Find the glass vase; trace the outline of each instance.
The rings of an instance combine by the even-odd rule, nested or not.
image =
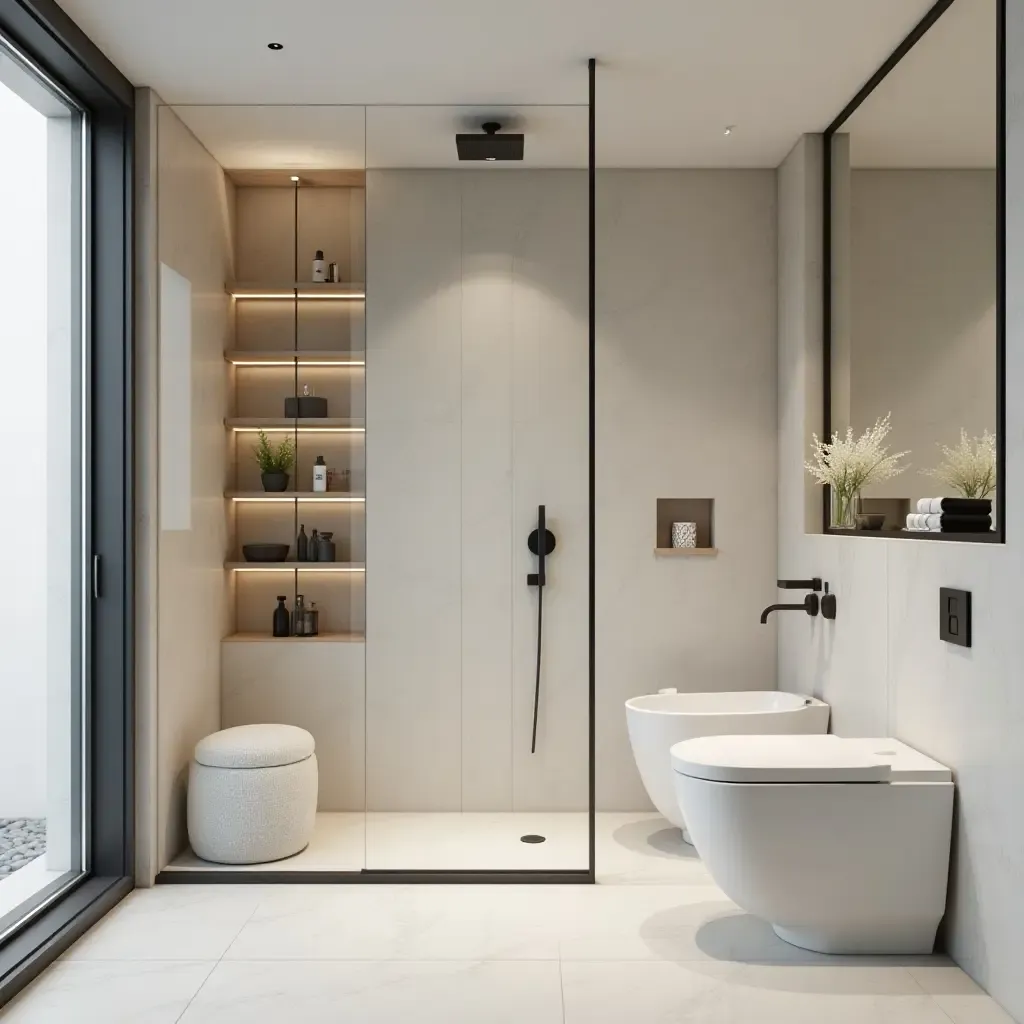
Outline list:
[[[856,529],[856,517],[860,510],[861,501],[859,491],[851,493],[843,492],[833,488],[831,506],[831,527],[835,529],[847,529],[852,530]]]

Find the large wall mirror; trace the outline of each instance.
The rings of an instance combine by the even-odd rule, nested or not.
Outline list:
[[[932,10],[826,131],[825,245],[825,438],[838,434],[836,447],[819,454],[826,471],[849,467],[825,488],[825,527],[828,532],[966,541],[1002,542],[1003,389],[1002,186],[1002,0],[942,0]]]

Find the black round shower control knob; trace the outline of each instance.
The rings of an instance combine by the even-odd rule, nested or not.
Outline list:
[[[556,544],[556,539],[554,534],[549,530],[545,529],[545,541],[544,552],[545,556],[551,554],[555,548]],[[540,554],[538,541],[540,532],[536,529],[530,533],[528,540],[528,548],[535,556]]]

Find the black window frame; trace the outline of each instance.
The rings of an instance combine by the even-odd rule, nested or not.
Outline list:
[[[86,552],[86,564],[98,556],[97,591],[91,605],[91,650],[87,673],[89,708],[85,724],[87,761],[84,767],[89,819],[84,823],[87,872],[80,882],[10,935],[0,948],[0,1007],[44,969],[134,887],[134,724],[133,417],[133,169],[134,87],[52,0],[0,0],[0,36],[70,95],[88,113],[91,142],[89,166],[88,215],[92,228],[86,258],[89,276],[88,312],[91,341],[91,498],[92,552]]]

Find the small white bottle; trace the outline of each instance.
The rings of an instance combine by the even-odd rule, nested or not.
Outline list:
[[[324,252],[321,250],[316,250],[314,259],[312,265],[312,278],[313,282],[321,283],[326,281],[326,265],[324,257]]]
[[[313,492],[327,492],[327,479],[328,471],[323,455],[318,455],[313,468]]]

